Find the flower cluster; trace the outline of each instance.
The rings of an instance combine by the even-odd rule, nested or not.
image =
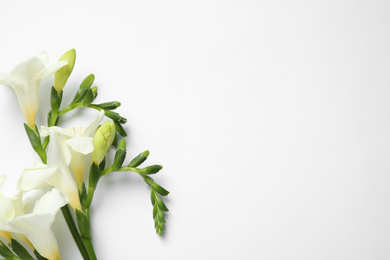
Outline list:
[[[142,152],[127,164],[123,164],[126,158],[126,132],[122,125],[126,123],[126,119],[114,110],[121,105],[117,101],[94,104],[97,94],[97,88],[93,86],[94,74],[87,76],[82,82],[71,103],[65,106],[62,104],[63,90],[73,70],[76,59],[76,51],[72,49],[65,53],[57,62],[49,64],[48,54],[44,52],[19,64],[9,73],[0,73],[0,84],[12,87],[16,94],[22,111],[26,120],[25,129],[32,146],[40,159],[33,166],[22,169],[16,188],[17,192],[13,196],[5,197],[0,194],[0,253],[5,259],[45,259],[54,260],[61,259],[56,239],[51,227],[58,211],[62,212],[83,259],[97,259],[93,246],[90,227],[90,209],[99,178],[114,172],[133,172],[141,176],[151,189],[151,196],[156,233],[163,234],[165,221],[164,214],[168,209],[161,198],[170,193],[154,181],[149,175],[158,173],[162,169],[162,165],[153,165],[142,168],[138,168],[148,157],[149,151]],[[47,126],[37,127],[35,120],[39,104],[39,97],[38,93],[41,80],[54,75],[54,85],[49,93],[51,108],[48,114]],[[96,110],[96,116],[87,127],[73,127],[65,129],[57,125],[61,116],[77,108],[87,108]],[[109,166],[106,156],[111,150],[115,150],[112,162]],[[0,191],[4,184],[5,176],[0,176]],[[102,122],[106,116],[109,121]]]

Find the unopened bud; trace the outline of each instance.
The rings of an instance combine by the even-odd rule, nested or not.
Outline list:
[[[117,149],[112,167],[114,171],[118,170],[122,165],[125,159],[126,155],[126,143],[125,139],[122,139],[119,144],[117,148]]]
[[[64,66],[55,73],[54,78],[54,86],[58,93],[60,93],[64,87],[67,81],[73,70],[76,58],[76,54],[75,49],[71,49],[64,54],[60,57],[59,61],[66,61],[67,65]]]
[[[91,89],[93,94],[96,99],[98,93],[97,90],[98,92],[98,90],[96,86],[92,88]]]
[[[115,133],[116,131],[114,123],[107,121],[100,126],[96,132],[94,138],[93,137],[94,150],[92,154],[92,161],[97,165],[99,165],[103,160],[112,144],[115,137]]]

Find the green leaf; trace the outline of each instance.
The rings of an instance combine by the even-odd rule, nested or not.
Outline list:
[[[34,260],[34,259],[29,253],[19,242],[14,239],[11,239],[11,241],[10,245],[12,249],[18,256],[24,260]]]
[[[134,167],[134,168],[140,165],[147,159],[149,155],[149,151],[147,150],[141,153],[132,160],[128,165],[128,167]]]

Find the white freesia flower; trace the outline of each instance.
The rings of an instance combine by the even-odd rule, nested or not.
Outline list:
[[[28,124],[31,128],[35,128],[35,118],[39,103],[39,86],[42,79],[49,77],[62,67],[68,63],[65,61],[56,62],[50,65],[49,64],[48,56],[46,52],[42,52],[37,56],[29,59],[19,64],[9,73],[0,73],[0,84],[11,86],[14,90],[18,98],[19,104]]]
[[[94,150],[92,137],[104,115],[104,111],[100,112],[95,121],[85,128],[77,128],[65,129],[58,127],[42,127],[41,132],[42,136],[50,135],[50,141],[47,154],[47,165],[40,163],[35,164],[32,168],[28,168],[24,170],[18,184],[20,189],[26,191],[39,188],[47,185],[51,185],[58,189],[67,196],[70,204],[74,209],[81,209],[77,182],[82,183],[84,168],[86,164],[86,159]],[[73,174],[71,168],[73,168]]]
[[[65,160],[67,163],[70,159],[70,164],[72,169],[75,176],[78,187],[80,187],[83,182],[83,176],[85,170],[89,171],[89,167],[87,168],[85,167],[87,163],[87,159],[91,154],[94,150],[93,137],[98,127],[104,116],[104,112],[102,109],[99,113],[96,119],[87,127],[74,127],[66,129],[61,128],[56,126],[50,127],[42,127],[40,132],[42,137],[55,135],[58,142],[56,146],[50,141],[49,146],[48,157],[52,153],[50,152],[51,148],[56,149],[64,149],[63,153],[66,157]]]
[[[25,236],[37,251],[43,256],[50,260],[59,260],[60,258],[57,241],[51,229],[51,226],[55,219],[55,215],[60,208],[68,203],[68,201],[60,191],[56,189],[52,189],[35,201],[22,201],[22,191],[13,197],[8,198],[4,197],[0,198],[0,208],[2,209],[0,212],[0,230],[11,232]]]

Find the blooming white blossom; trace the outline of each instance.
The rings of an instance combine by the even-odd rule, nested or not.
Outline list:
[[[66,161],[70,160],[70,164],[72,169],[75,176],[78,187],[82,185],[83,181],[83,177],[85,170],[89,171],[89,167],[85,167],[87,164],[87,160],[91,154],[94,150],[93,137],[98,127],[104,116],[104,112],[105,111],[101,110],[94,121],[87,127],[74,127],[66,129],[61,128],[56,126],[50,127],[42,127],[40,132],[42,137],[49,136],[56,135],[57,144],[50,142],[48,155],[50,158],[51,149],[64,149],[63,154],[67,157]]]
[[[85,128],[77,128],[65,129],[58,127],[42,127],[41,132],[42,136],[50,135],[50,141],[47,154],[47,165],[40,163],[36,163],[32,168],[28,168],[24,170],[19,181],[19,189],[26,191],[43,187],[46,185],[51,185],[58,189],[67,196],[70,204],[74,209],[81,209],[77,183],[83,183],[83,173],[87,158],[94,150],[92,137],[104,115],[104,112],[100,112],[95,121]]]
[[[0,73],[0,84],[11,86],[14,90],[18,98],[19,104],[28,124],[31,128],[35,128],[35,119],[39,104],[39,86],[42,79],[50,77],[53,74],[68,63],[65,61],[60,61],[49,65],[49,60],[46,52],[42,52],[37,56],[29,59],[19,64],[9,73]]]
[[[18,235],[26,238],[28,243],[32,245],[40,254],[50,260],[59,260],[60,258],[57,241],[52,231],[51,226],[55,219],[55,215],[60,208],[68,203],[68,201],[60,191],[55,188],[48,192],[39,191],[34,198],[24,200],[23,197],[24,193],[20,191],[14,196],[10,197],[0,197],[0,208],[2,209],[0,212],[0,230]]]

